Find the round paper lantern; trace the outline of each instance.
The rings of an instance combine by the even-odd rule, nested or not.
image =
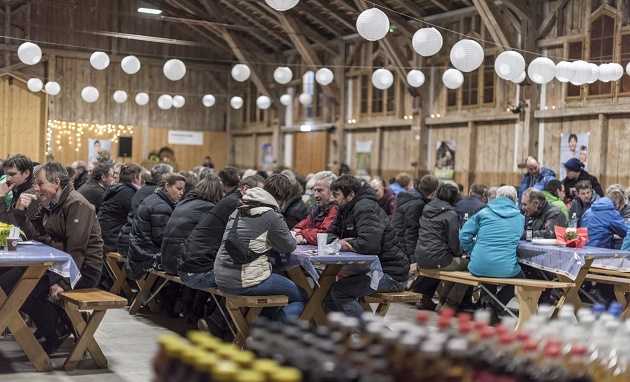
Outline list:
[[[611,73],[611,79],[612,81],[616,81],[622,78],[624,72],[623,68],[620,64],[616,63],[611,63],[609,67],[610,67]]]
[[[38,78],[32,78],[27,81],[27,88],[32,92],[39,92],[42,90],[43,86],[43,82]]]
[[[303,93],[299,95],[298,99],[300,103],[304,106],[308,106],[311,105],[313,100],[311,95],[307,93]]]
[[[315,78],[318,84],[325,86],[329,85],[333,80],[334,79],[334,75],[332,71],[330,69],[326,68],[320,68],[316,73]]]
[[[605,64],[600,64],[598,67],[599,74],[598,79],[603,82],[609,82],[611,81],[613,76],[614,76],[613,70],[609,63],[603,63]]]
[[[242,98],[237,96],[235,96],[230,99],[230,104],[232,108],[237,110],[241,108],[243,106],[243,102],[244,103]]]
[[[97,70],[102,70],[106,69],[109,65],[110,63],[110,58],[105,52],[99,51],[92,53],[90,57],[90,63],[93,68]]]
[[[626,66],[626,72],[629,76],[630,74],[630,61]]]
[[[512,80],[513,83],[518,84],[522,83],[526,78],[526,73],[527,72],[523,71],[516,80]]]
[[[167,94],[164,94],[159,97],[157,101],[158,107],[162,110],[169,110],[173,105],[173,97]]]
[[[534,83],[541,84],[545,84],[551,81],[555,77],[556,73],[556,67],[553,61],[546,57],[538,57],[531,62],[528,67],[527,72],[528,76]]]
[[[164,74],[168,79],[172,81],[176,81],[180,80],[185,76],[186,72],[186,66],[181,60],[177,59],[170,59],[164,64],[163,69]]]
[[[128,97],[127,93],[125,91],[121,90],[116,90],[113,94],[113,98],[116,103],[121,104],[126,102]]]
[[[483,63],[484,57],[484,50],[478,42],[468,39],[463,39],[454,44],[450,52],[450,58],[451,62],[455,68],[463,72],[470,72],[476,70]]]
[[[54,81],[50,81],[46,83],[44,88],[46,93],[52,96],[55,96],[59,94],[61,90],[61,87],[59,83]]]
[[[582,60],[578,60],[571,63],[572,69],[573,67],[574,74],[570,80],[571,84],[578,86],[586,84],[590,78],[591,74],[591,69],[588,63]]]
[[[390,24],[388,17],[384,12],[377,8],[372,8],[362,11],[356,22],[356,27],[360,36],[369,41],[376,41],[382,39],[389,32]]]
[[[276,68],[273,75],[276,82],[280,84],[285,84],[289,83],[292,79],[293,75],[291,69],[287,67],[279,67],[277,68]]]
[[[140,92],[136,94],[135,99],[136,104],[140,106],[144,106],[147,105],[150,100],[149,96],[147,93],[143,92]]]
[[[268,109],[271,105],[271,99],[267,96],[262,95],[264,96],[258,96],[256,103],[258,108],[264,110]]]
[[[423,85],[425,81],[425,77],[423,73],[419,70],[413,70],[409,71],[406,78],[409,85],[417,88]]]
[[[588,65],[590,68],[590,76],[587,82],[589,84],[591,84],[595,82],[599,79],[599,66],[593,63],[588,63]]]
[[[449,89],[455,89],[459,88],[463,84],[464,78],[463,73],[458,70],[454,69],[449,69],[444,72],[442,78],[443,84]]]
[[[381,68],[374,71],[372,77],[372,82],[373,86],[380,90],[384,90],[392,86],[394,79],[393,74],[389,70]]]
[[[575,74],[575,68],[571,62],[564,61],[560,61],[556,66],[556,79],[561,82],[565,83],[571,81]]]
[[[216,101],[214,96],[210,94],[206,94],[208,95],[204,95],[202,99],[202,102],[205,107],[212,107],[215,103]]]
[[[513,51],[505,51],[498,55],[495,61],[494,66],[495,71],[499,77],[505,80],[515,80],[524,72],[526,65],[525,59],[523,57],[520,53]]]
[[[81,96],[84,101],[88,103],[93,103],[97,101],[99,97],[99,93],[97,89],[95,87],[91,86],[87,86],[83,88],[81,92]]]
[[[185,104],[185,99],[183,96],[179,95],[175,95],[173,98],[173,106],[176,108],[182,108]]]
[[[289,106],[291,104],[292,100],[292,96],[289,94],[285,94],[281,96],[280,99],[281,104],[285,106]]]
[[[42,57],[42,53],[41,49],[38,45],[31,42],[23,42],[18,48],[17,54],[21,62],[27,65],[34,65],[40,62]]]
[[[425,57],[434,55],[439,52],[443,45],[443,38],[440,32],[435,28],[432,27],[428,28],[422,28],[415,32],[412,38],[412,45],[415,51],[420,55]]]
[[[250,69],[247,65],[243,64],[237,64],[232,67],[231,74],[233,79],[239,82],[243,82],[249,79],[251,73]]]
[[[141,68],[141,64],[139,60],[136,56],[131,55],[124,57],[121,61],[121,67],[123,71],[127,74],[132,75],[137,73],[140,69]]]
[[[299,0],[265,0],[265,3],[269,6],[275,10],[280,11],[286,11],[296,6],[299,2]]]

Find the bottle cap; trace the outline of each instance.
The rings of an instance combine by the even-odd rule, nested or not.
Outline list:
[[[233,381],[237,373],[237,367],[234,363],[227,361],[219,361],[216,365],[213,370],[213,375],[215,380],[219,382],[228,382]]]
[[[416,315],[416,320],[419,324],[423,324],[427,323],[430,317],[430,315],[428,311],[420,310],[422,311],[418,311]]]
[[[594,304],[592,307],[592,312],[598,314],[603,313],[606,309],[604,305],[602,304]]]
[[[297,369],[293,368],[283,367],[276,370],[272,375],[273,381],[280,382],[300,382],[302,378],[301,372]]]
[[[466,312],[463,312],[458,314],[458,320],[461,324],[463,322],[468,322],[472,321],[472,316],[471,314]]]
[[[439,312],[441,318],[446,317],[450,318],[454,317],[456,312],[455,311],[454,309],[448,307],[444,307],[446,308],[441,309],[440,314]]]
[[[215,354],[202,352],[198,359],[196,366],[197,369],[208,372],[211,372],[219,361],[219,358]]]
[[[269,359],[259,359],[255,361],[254,361],[252,365],[252,369],[261,373],[262,373],[267,376],[272,374],[279,366],[277,362],[273,360]]]
[[[440,317],[440,318],[438,321],[438,327],[441,329],[446,329],[450,327],[451,325],[451,321],[450,317]]]
[[[583,356],[587,354],[587,350],[586,346],[578,344],[576,344],[571,347],[571,354],[574,355],[579,356]]]
[[[526,332],[520,331],[516,333],[516,339],[519,341],[523,342],[528,341],[530,337],[528,333]]]
[[[234,362],[241,367],[244,368],[249,365],[255,360],[255,356],[252,352],[248,351],[240,351],[235,353],[234,353],[231,359]]]
[[[481,338],[487,339],[493,337],[496,333],[495,329],[492,327],[487,326],[482,329],[481,328],[480,334]]]
[[[507,333],[504,333],[500,335],[499,339],[501,343],[501,344],[506,345],[513,343],[515,339],[515,336],[511,334]]]
[[[508,328],[500,324],[495,326],[496,333],[500,336],[509,332]]]
[[[469,322],[464,322],[459,324],[459,332],[464,335],[470,333],[472,330],[472,324]]]
[[[474,312],[474,320],[483,322],[487,324],[489,324],[491,318],[491,314],[490,310],[485,310],[481,309],[483,310],[478,310]]]
[[[531,340],[527,340],[524,345],[523,347],[524,351],[528,352],[532,352],[537,350],[538,349],[538,345],[535,341]]]
[[[561,348],[558,346],[551,346],[546,348],[544,352],[545,357],[549,357],[556,358],[560,356],[561,352]]]
[[[259,372],[248,370],[239,373],[236,378],[236,382],[265,382],[265,376]]]

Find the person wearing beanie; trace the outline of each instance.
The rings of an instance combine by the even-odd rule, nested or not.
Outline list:
[[[567,201],[571,201],[576,197],[577,191],[577,183],[581,181],[589,181],[591,184],[594,192],[601,197],[604,197],[604,192],[597,178],[587,172],[584,168],[584,164],[577,158],[572,158],[563,164],[566,170],[566,176],[563,181]]]

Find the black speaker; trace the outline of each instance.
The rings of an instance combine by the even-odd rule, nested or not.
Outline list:
[[[119,137],[118,150],[118,156],[121,157],[131,157],[132,155],[132,142],[133,138],[131,137]]]

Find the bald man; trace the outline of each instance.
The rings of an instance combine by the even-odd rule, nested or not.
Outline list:
[[[529,156],[526,163],[527,169],[527,173],[523,175],[518,191],[519,201],[526,189],[532,188],[539,191],[543,190],[549,180],[556,179],[556,175],[554,171],[540,165],[536,158]]]

